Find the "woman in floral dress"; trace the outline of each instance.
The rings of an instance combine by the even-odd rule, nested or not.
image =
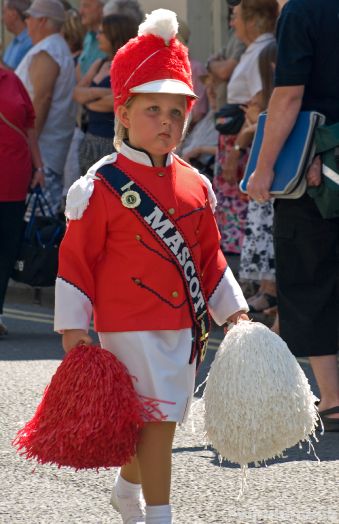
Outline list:
[[[278,2],[274,0],[243,0],[240,5],[234,7],[233,24],[237,37],[244,42],[247,47],[235,69],[228,85],[228,103],[246,107],[251,100],[253,105],[260,105],[262,88],[262,82],[258,63],[260,52],[270,42],[274,41],[273,31],[278,14]],[[246,164],[247,156],[246,147],[251,143],[247,136],[247,145],[240,144],[240,135],[220,135],[219,140],[214,183],[214,188],[218,201],[216,217],[221,234],[221,246],[224,253],[240,254],[242,246],[246,224],[248,202],[246,197],[240,193],[238,186]]]

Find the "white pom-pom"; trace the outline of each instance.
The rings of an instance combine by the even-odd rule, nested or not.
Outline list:
[[[281,455],[284,450],[295,445],[301,441],[310,441],[310,436],[314,435],[318,418],[318,413],[314,403],[316,399],[312,393],[305,374],[283,340],[262,324],[243,321],[232,327],[223,341],[210,370],[204,394],[205,408],[205,428],[207,441],[219,452],[220,456],[244,467],[251,462],[257,463]]]
[[[139,27],[138,36],[152,34],[163,38],[167,45],[171,39],[175,37],[178,32],[178,23],[176,14],[173,11],[165,9],[157,9],[146,15],[146,19]]]

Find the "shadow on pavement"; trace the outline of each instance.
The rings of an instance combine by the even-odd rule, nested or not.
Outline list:
[[[290,448],[284,453],[284,457],[266,461],[266,465],[269,466],[275,464],[281,464],[291,462],[308,461],[317,462],[316,454],[320,461],[328,462],[329,461],[335,461],[339,460],[339,448],[338,444],[339,440],[339,433],[332,433],[328,432],[321,436],[317,433],[318,442],[312,442],[314,449],[309,452],[309,447],[308,443],[303,443],[302,449],[297,445],[292,448]],[[229,468],[239,468],[240,466],[225,460],[220,463],[218,454],[209,447],[209,449],[214,452],[214,457],[210,462],[218,467]],[[255,468],[254,464],[252,464],[248,467]]]
[[[318,433],[319,443],[313,441],[316,454],[320,461],[326,462],[339,460],[339,448],[338,444],[339,440],[339,433],[326,433],[321,436]],[[298,445],[289,449],[284,453],[284,457],[266,461],[266,466],[291,462],[308,461],[317,462],[317,459],[312,449],[308,454],[309,448],[308,443],[304,443],[301,450]],[[200,453],[207,450],[213,453],[213,459],[206,455],[205,458],[212,464],[218,467],[234,469],[240,468],[239,465],[226,460],[221,461],[217,452],[210,446],[195,446],[191,447],[177,447],[173,449],[173,453]],[[249,468],[255,468],[254,464],[250,464]],[[264,467],[264,463],[263,465],[259,467]]]

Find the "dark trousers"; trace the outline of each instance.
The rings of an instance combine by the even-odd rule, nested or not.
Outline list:
[[[2,314],[4,301],[9,279],[17,257],[20,246],[22,229],[23,218],[25,210],[25,201],[20,201],[18,202],[0,202],[0,314]]]
[[[306,194],[302,198],[294,200],[277,199],[275,206],[274,231],[277,288],[279,315],[280,333],[295,356],[318,356],[334,354],[338,351],[338,320],[339,316],[338,295],[339,259],[339,218],[328,220],[322,218],[313,200]]]

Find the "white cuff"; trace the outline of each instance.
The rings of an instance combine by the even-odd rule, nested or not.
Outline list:
[[[56,279],[55,294],[55,305],[54,330],[61,333],[67,329],[82,329],[88,331],[92,315],[92,304],[87,296],[77,288],[70,283],[59,277]]]
[[[210,313],[215,322],[219,325],[223,325],[231,315],[241,310],[247,312],[249,309],[241,289],[230,268],[227,267],[223,276],[215,291],[208,302]]]

